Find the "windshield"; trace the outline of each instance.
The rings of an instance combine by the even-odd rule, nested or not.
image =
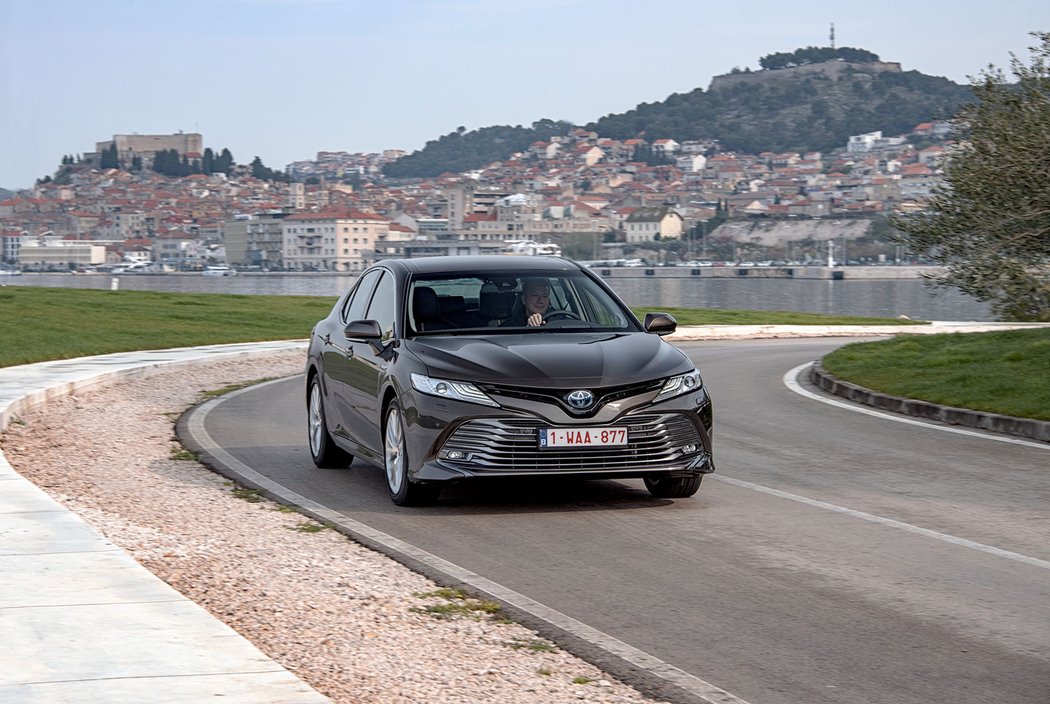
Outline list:
[[[483,331],[487,333],[537,331],[638,331],[638,324],[620,302],[599,284],[581,272],[525,273],[508,272],[473,276],[450,276],[430,275],[414,277],[409,287],[408,327],[413,334],[452,334]]]

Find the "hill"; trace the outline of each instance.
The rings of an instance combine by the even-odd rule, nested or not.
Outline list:
[[[604,137],[688,140],[717,140],[723,150],[758,154],[764,151],[827,151],[844,146],[851,135],[880,131],[888,135],[906,134],[921,122],[953,116],[959,105],[973,99],[969,87],[914,71],[902,71],[898,63],[881,62],[876,54],[859,49],[809,49],[763,57],[760,71],[738,71],[715,78],[707,90],[700,88],[653,103],[644,103],[625,113],[607,115],[584,127]],[[541,119],[530,128],[502,126],[488,127],[468,132],[462,128],[426,144],[424,148],[384,167],[384,174],[393,177],[429,177],[478,168],[524,150],[530,143],[567,133],[572,124]]]
[[[383,173],[387,176],[397,178],[420,178],[437,176],[445,172],[457,173],[471,170],[505,158],[517,152],[524,151],[532,142],[548,140],[553,136],[566,134],[574,126],[567,122],[542,120],[527,128],[520,126],[493,126],[467,132],[463,127],[428,143],[421,149],[384,166]]]
[[[756,153],[764,151],[826,151],[846,145],[850,135],[879,131],[889,135],[907,134],[920,122],[953,116],[959,105],[972,99],[971,89],[943,78],[928,76],[916,71],[901,71],[898,64],[875,63],[850,63],[835,61],[790,68],[745,72],[716,77],[707,91],[698,88],[688,94],[675,94],[660,102],[642,105],[623,114],[606,116],[586,127],[604,136],[622,140],[642,134],[650,138],[671,138],[677,141],[707,139],[718,140],[723,150]]]

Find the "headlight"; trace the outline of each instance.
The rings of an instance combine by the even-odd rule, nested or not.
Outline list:
[[[694,369],[692,372],[675,376],[668,379],[658,395],[654,400],[654,402],[662,401],[683,394],[701,389],[703,384],[700,372]]]
[[[422,393],[438,397],[497,407],[500,405],[471,383],[433,378],[412,372],[411,381],[414,389]]]

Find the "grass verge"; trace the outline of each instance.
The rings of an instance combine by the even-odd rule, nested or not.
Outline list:
[[[892,395],[1004,415],[1050,421],[1050,328],[999,332],[903,336],[883,341],[849,344],[824,357],[824,368],[838,378]]]
[[[335,299],[331,297],[315,297],[180,293],[4,286],[0,292],[0,366],[4,366],[144,349],[158,349],[242,342],[307,338],[313,324],[328,313]]]
[[[328,314],[335,297],[276,296],[129,291],[6,286],[0,288],[0,367],[44,361],[137,350],[305,338],[315,322]],[[878,391],[949,405],[1050,421],[1050,330],[1032,330],[1000,333],[911,336],[879,342],[850,345],[827,357],[824,366],[835,376]],[[654,309],[672,313],[681,325],[724,324],[845,325],[923,324],[905,319],[868,318],[791,312],[642,307],[633,309],[640,318]]]
[[[129,291],[4,286],[0,292],[0,367],[128,351],[244,342],[306,338],[315,322],[327,315],[336,298],[330,297],[278,296]],[[680,324],[902,324],[914,321],[769,311],[743,311],[708,309],[660,308],[675,315]],[[640,317],[657,308],[636,308]]]

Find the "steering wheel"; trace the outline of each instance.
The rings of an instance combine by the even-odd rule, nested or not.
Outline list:
[[[562,319],[582,320],[581,316],[571,311],[565,310],[557,310],[546,313],[543,317],[543,322],[546,323],[553,320]]]

